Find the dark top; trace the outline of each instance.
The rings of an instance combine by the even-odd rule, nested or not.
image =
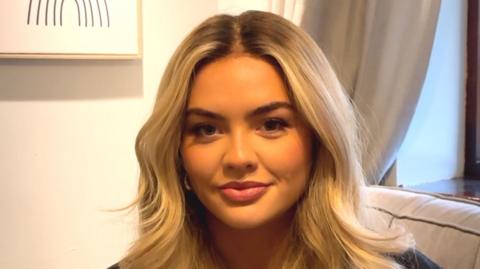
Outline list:
[[[416,250],[411,249],[402,254],[392,255],[391,255],[397,263],[398,263],[404,266],[408,269],[441,269],[441,267],[436,264],[427,257],[424,254],[417,250]]]
[[[419,251],[411,249],[404,253],[399,255],[389,255],[398,263],[404,266],[408,269],[441,269],[441,267],[436,264],[423,254]],[[121,269],[117,264],[111,266],[106,269]]]

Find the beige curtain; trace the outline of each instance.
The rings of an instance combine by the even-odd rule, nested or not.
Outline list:
[[[305,0],[300,25],[318,42],[329,58],[363,118],[369,139],[364,156],[364,165],[370,183],[377,185],[394,165],[397,152],[404,138],[415,109],[420,94],[429,60],[440,6],[440,0],[404,0],[400,1],[374,0]]]

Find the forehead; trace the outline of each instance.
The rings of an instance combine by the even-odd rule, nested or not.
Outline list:
[[[188,107],[214,108],[218,110],[224,109],[249,108],[258,106],[275,101],[284,102],[289,102],[286,86],[281,76],[275,67],[266,60],[246,54],[234,54],[220,59],[206,65],[197,74],[194,81],[188,104]]]

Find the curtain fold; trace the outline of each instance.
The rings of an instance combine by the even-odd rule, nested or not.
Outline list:
[[[395,1],[373,0],[306,0],[302,19],[300,24],[320,45],[336,70],[340,79],[354,102],[363,121],[369,137],[363,157],[369,183],[376,184],[380,182],[394,162],[399,148],[405,136],[419,98],[425,77],[433,42],[441,0],[413,0]]]

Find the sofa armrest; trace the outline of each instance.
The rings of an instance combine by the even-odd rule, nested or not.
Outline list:
[[[480,268],[480,204],[474,201],[435,194],[418,192],[399,188],[372,186],[366,188],[367,196],[367,205],[374,214],[384,219],[387,226],[400,225],[413,234],[416,241],[416,247],[443,268]]]

